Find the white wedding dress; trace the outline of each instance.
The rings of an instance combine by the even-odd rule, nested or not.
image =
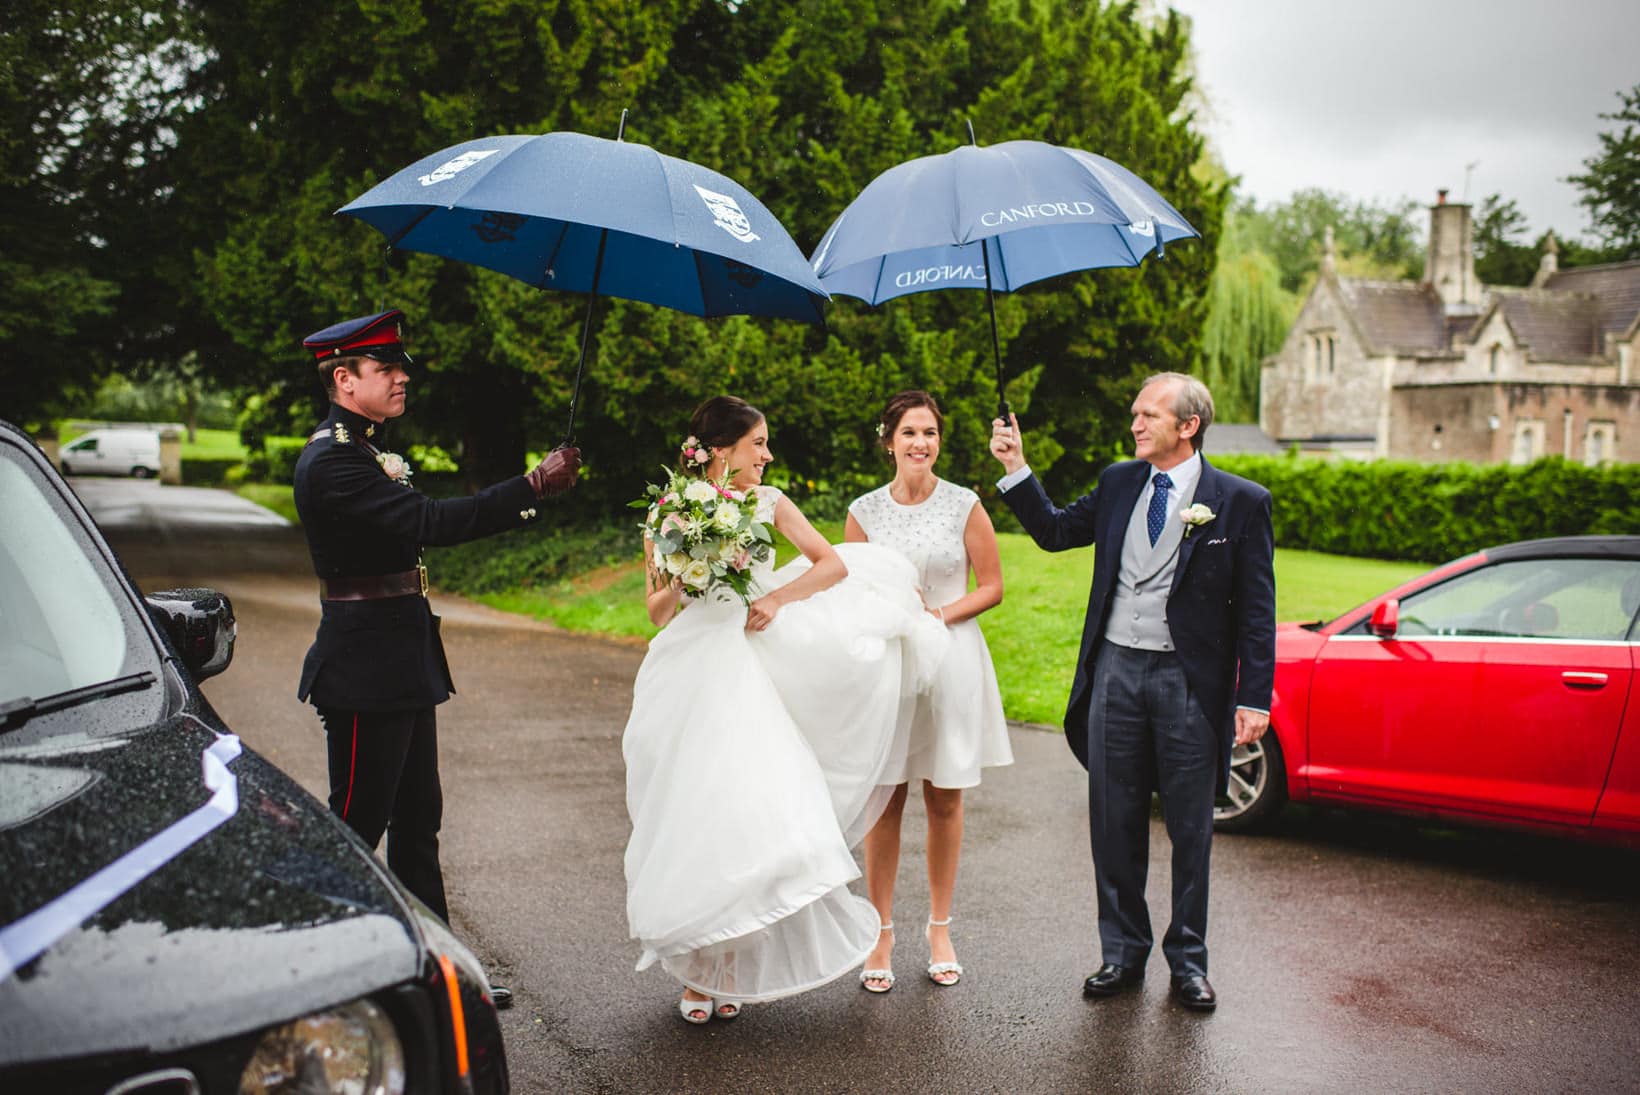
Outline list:
[[[837,547],[850,573],[840,584],[783,608],[765,632],[746,632],[746,606],[728,590],[690,602],[654,639],[636,677],[633,705],[623,739],[632,832],[625,856],[630,931],[643,947],[639,970],[657,962],[684,984],[721,1001],[760,1002],[814,988],[860,965],[878,938],[875,908],[846,887],[860,874],[850,850],[876,819],[893,788],[889,776],[902,768],[916,692],[931,680],[948,642],[944,628],[921,607],[915,569],[899,554],[870,544],[844,544]],[[777,571],[766,563],[754,571],[754,598],[791,580],[809,566],[802,557]],[[757,517],[771,522],[778,491],[759,487]]]

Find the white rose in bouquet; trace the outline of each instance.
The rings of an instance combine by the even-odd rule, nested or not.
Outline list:
[[[688,555],[683,552],[677,552],[664,556],[664,566],[668,573],[675,576],[682,574],[690,560]]]
[[[718,528],[724,531],[734,531],[740,523],[741,517],[741,510],[734,502],[723,501],[716,507],[714,521]]]
[[[704,480],[696,479],[687,485],[683,493],[686,500],[691,502],[702,503],[709,501],[718,496],[716,488],[710,483]]]
[[[705,589],[711,577],[711,570],[710,565],[705,559],[692,559],[683,569],[680,576],[684,585],[696,589]]]

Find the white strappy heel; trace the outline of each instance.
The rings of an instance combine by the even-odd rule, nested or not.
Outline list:
[[[876,969],[866,968],[861,971],[859,976],[862,988],[869,992],[881,994],[891,990],[895,981],[895,976],[891,968],[882,968]],[[893,933],[893,922],[888,922],[880,925],[879,934],[886,932]],[[876,985],[869,983],[874,981],[882,984]]]
[[[927,972],[930,981],[942,987],[952,987],[960,981],[963,971],[960,963],[952,961],[938,963],[930,962]],[[949,916],[943,920],[936,920],[930,917],[924,933],[931,946],[931,928],[937,926],[948,927],[953,919]],[[952,975],[949,980],[941,980],[941,976]]]

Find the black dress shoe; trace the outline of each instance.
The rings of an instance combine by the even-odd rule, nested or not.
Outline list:
[[[1083,992],[1086,997],[1106,997],[1113,996],[1143,983],[1143,967],[1131,967],[1107,963],[1084,981]]]
[[[1172,990],[1175,997],[1181,1005],[1189,1009],[1201,1011],[1211,1011],[1216,1008],[1217,1000],[1216,993],[1205,976],[1174,977],[1172,981]]]
[[[497,1010],[507,1010],[512,1006],[513,994],[510,988],[499,985],[490,985],[490,992],[491,1000]]]

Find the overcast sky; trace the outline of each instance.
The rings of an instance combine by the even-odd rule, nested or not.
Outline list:
[[[1640,1],[1625,0],[1161,0],[1193,20],[1199,83],[1210,105],[1203,126],[1229,171],[1242,177],[1242,191],[1265,205],[1306,187],[1319,187],[1363,199],[1433,201],[1439,187],[1476,204],[1493,192],[1515,200],[1535,235],[1550,226],[1563,235],[1588,235],[1588,220],[1574,187],[1562,181],[1598,150],[1598,133],[1615,127],[1597,115],[1621,109],[1618,93],[1640,83]]]

